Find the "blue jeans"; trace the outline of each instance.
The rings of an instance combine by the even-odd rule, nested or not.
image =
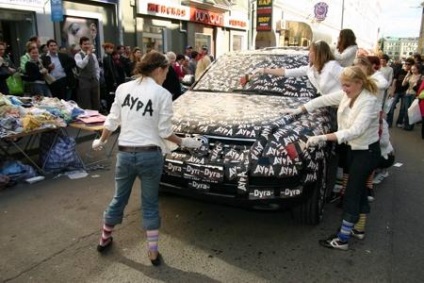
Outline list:
[[[52,97],[49,87],[48,88],[47,84],[39,83],[32,83],[31,90],[32,95],[41,95],[47,97]]]
[[[131,153],[127,152],[118,152],[115,175],[115,194],[104,214],[104,223],[113,226],[122,222],[124,211],[129,199],[135,179],[138,177],[141,181],[141,197],[142,227],[146,230],[154,230],[159,229],[160,225],[159,204],[159,197],[158,199],[160,181],[163,168],[163,157],[161,151],[157,150],[158,151],[138,152]]]
[[[403,119],[405,114],[402,105],[403,107],[404,102],[402,98],[404,97],[404,93],[402,92],[398,93],[395,93],[394,96],[394,100],[388,113],[387,114],[386,120],[390,128],[392,125],[394,116],[394,112],[399,101],[401,101],[401,107],[399,112],[398,119],[396,124],[403,124]]]

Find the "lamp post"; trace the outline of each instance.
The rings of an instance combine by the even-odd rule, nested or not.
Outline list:
[[[256,0],[249,0],[248,3],[248,14],[249,22],[248,39],[248,48],[249,50],[252,49],[253,44],[254,26],[254,20],[255,20],[254,16],[255,12],[254,8]]]

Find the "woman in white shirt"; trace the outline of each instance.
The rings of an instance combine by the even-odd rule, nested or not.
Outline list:
[[[279,68],[260,68],[253,71],[254,74],[268,74],[289,77],[294,77],[307,76],[310,81],[321,95],[323,95],[340,90],[341,88],[339,77],[343,69],[338,62],[336,62],[328,44],[323,41],[318,41],[310,45],[309,56],[309,65],[291,69],[287,69],[283,67]]]
[[[345,67],[352,66],[358,50],[358,46],[356,42],[356,37],[354,33],[351,29],[342,29],[340,32],[336,49],[334,52],[334,58],[339,62],[341,66]]]
[[[120,132],[118,140],[118,151],[115,173],[115,194],[104,214],[104,222],[100,242],[97,247],[98,252],[104,252],[112,243],[113,238],[111,236],[114,226],[122,222],[125,208],[128,202],[134,182],[137,177],[141,180],[141,199],[142,223],[147,235],[148,249],[148,256],[154,266],[160,265],[161,260],[158,248],[158,242],[160,222],[158,193],[160,180],[163,168],[163,157],[162,152],[167,152],[166,140],[187,148],[198,148],[202,142],[192,138],[179,138],[172,131],[171,119],[173,114],[172,107],[172,95],[161,86],[168,72],[169,62],[163,54],[152,51],[145,55],[137,66],[138,79],[119,85],[115,94],[115,100],[104,124],[104,129],[100,138],[93,141],[92,147],[96,150],[102,148],[113,131],[120,127]]]
[[[315,98],[297,109],[288,109],[286,113],[299,114],[306,111],[311,112],[318,108],[328,106],[338,106],[337,116],[338,124],[338,131],[328,134],[308,137],[307,146],[315,146],[330,141],[347,144],[346,168],[349,174],[343,205],[343,218],[341,227],[338,233],[324,240],[320,240],[320,245],[330,248],[344,250],[348,250],[348,241],[351,236],[361,239],[365,237],[364,226],[365,228],[366,214],[370,213],[370,208],[367,197],[366,186],[367,179],[371,173],[377,166],[380,155],[379,134],[378,135],[380,106],[376,95],[378,90],[374,80],[367,76],[358,66],[352,66],[344,69],[341,75],[341,81],[343,90],[330,94]]]

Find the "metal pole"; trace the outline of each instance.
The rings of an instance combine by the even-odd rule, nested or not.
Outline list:
[[[341,29],[343,29],[344,15],[344,0],[342,0],[342,4],[341,19]]]

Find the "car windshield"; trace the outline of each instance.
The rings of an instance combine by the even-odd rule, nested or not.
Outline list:
[[[305,53],[275,54],[268,53],[264,54],[248,52],[236,52],[226,54],[218,58],[203,75],[193,88],[194,91],[223,92],[233,92],[249,94],[274,95],[292,97],[313,97],[317,94],[315,89],[306,76],[300,77],[287,77],[268,75],[249,75],[250,79],[244,86],[241,82],[242,78],[246,78],[246,74],[251,74],[253,70],[260,68],[277,68],[284,67],[290,69],[308,65],[308,55]]]

